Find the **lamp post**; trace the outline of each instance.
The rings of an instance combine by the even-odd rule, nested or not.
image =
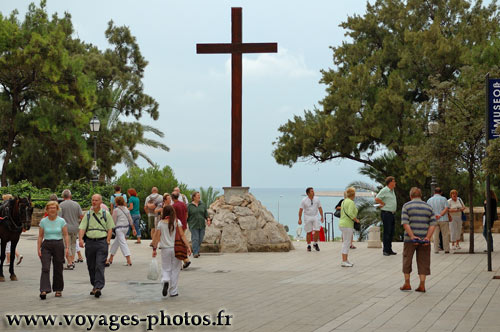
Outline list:
[[[437,186],[437,182],[435,174],[435,158],[431,158],[431,192],[430,196],[434,195],[434,191]],[[439,124],[437,121],[431,120],[428,124],[428,128],[429,136],[431,136],[435,135],[438,131]]]
[[[100,128],[100,122],[98,118],[94,115],[90,122],[90,130],[93,134],[94,138],[94,160],[91,168],[92,180],[93,187],[98,180],[99,173],[99,169],[97,166],[97,133],[99,132]]]
[[[280,198],[284,197],[282,196],[284,195],[280,195],[278,199],[278,222],[280,222]]]

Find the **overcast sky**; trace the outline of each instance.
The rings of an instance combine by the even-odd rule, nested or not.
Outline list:
[[[337,161],[321,164],[299,162],[291,168],[278,165],[272,156],[273,143],[279,135],[278,127],[294,116],[303,114],[304,110],[313,108],[325,95],[325,86],[319,84],[320,70],[333,67],[331,46],[338,46],[345,40],[344,31],[338,26],[351,14],[363,15],[367,3],[363,0],[340,1],[324,0],[305,1],[293,0],[250,0],[246,1],[202,0],[195,1],[131,0],[82,1],[48,0],[48,13],[70,12],[77,35],[83,40],[95,44],[101,49],[108,47],[104,34],[108,21],[113,20],[116,25],[127,25],[136,38],[142,53],[149,63],[144,77],[145,91],[160,103],[160,117],[157,122],[145,117],[140,121],[158,127],[165,133],[164,142],[171,148],[170,152],[162,152],[154,149],[142,148],[159,166],[170,165],[174,170],[177,178],[191,187],[208,186],[222,187],[230,184],[230,55],[196,55],[196,43],[228,43],[231,37],[231,7],[243,7],[243,42],[278,42],[278,54],[252,54],[243,56],[243,185],[254,187],[305,187],[342,188],[354,180],[368,180],[357,173],[360,164],[349,161]],[[4,16],[16,8],[23,17],[30,0],[1,0],[0,10]],[[145,160],[138,160],[140,167],[147,167]],[[117,167],[119,175],[126,170],[121,165]]]

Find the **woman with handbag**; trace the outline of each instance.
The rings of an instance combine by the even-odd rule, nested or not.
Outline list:
[[[122,253],[125,257],[127,261],[125,265],[130,266],[132,265],[131,258],[131,253],[126,240],[126,234],[131,226],[134,237],[137,233],[130,212],[126,206],[126,202],[122,196],[115,197],[116,208],[113,209],[112,217],[115,224],[115,238],[111,246],[110,251],[110,257],[104,266],[108,267],[113,263],[113,259],[116,254],[119,246]]]
[[[344,198],[343,198],[339,201],[335,207],[334,217],[340,218],[341,214],[341,209],[342,203],[346,197],[346,193],[344,190],[343,196],[344,194]],[[353,237],[352,235],[350,245],[350,249],[355,249],[358,248],[353,245]],[[342,240],[343,242],[343,237]]]
[[[162,284],[163,282],[162,295],[166,297],[168,293],[172,297],[178,296],[177,284],[183,256],[191,254],[191,248],[184,234],[181,221],[177,219],[175,211],[171,205],[167,205],[163,207],[162,219],[158,224],[153,241],[153,252],[152,257],[156,257],[157,253],[157,248],[161,249],[162,273]]]
[[[462,219],[463,211],[466,209],[462,201],[458,196],[458,191],[454,189],[450,191],[450,199],[448,200],[449,208],[450,229],[450,234],[452,245],[452,250],[461,249],[459,244],[461,235],[462,225],[463,220]]]
[[[354,265],[348,261],[348,254],[351,244],[351,240],[355,226],[355,222],[359,225],[359,219],[357,219],[358,210],[354,202],[355,194],[355,188],[349,187],[346,191],[346,197],[341,205],[341,215],[339,223],[339,227],[342,233],[343,242],[342,249],[342,260],[341,267],[351,267]]]

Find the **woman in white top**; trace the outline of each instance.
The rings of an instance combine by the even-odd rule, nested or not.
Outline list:
[[[115,197],[115,203],[117,206],[113,211],[112,217],[115,224],[115,238],[111,246],[110,251],[110,257],[104,266],[109,266],[112,264],[114,256],[118,249],[119,246],[122,253],[125,257],[127,262],[124,266],[131,266],[132,264],[130,254],[130,250],[127,243],[126,239],[126,235],[130,226],[132,230],[134,237],[137,233],[132,218],[128,209],[125,205],[125,199],[121,196]]]
[[[450,199],[448,200],[449,208],[450,225],[451,235],[452,249],[456,250],[457,249],[461,249],[459,243],[461,235],[462,225],[462,211],[466,210],[462,200],[458,196],[458,191],[454,189],[450,191]]]
[[[159,223],[162,218],[163,208],[163,207],[168,205],[172,205],[172,202],[171,197],[169,193],[164,193],[162,202],[158,204],[156,210],[155,208],[155,213],[158,217],[156,222],[156,226]]]
[[[179,232],[180,236],[187,248],[188,257],[191,253],[191,248],[184,234],[181,221],[177,219],[175,211],[171,205],[165,205],[162,212],[163,217],[158,224],[153,241],[153,252],[152,256],[156,258],[158,246],[161,250],[162,270],[162,282],[163,284],[162,295],[165,296],[169,293],[171,297],[178,296],[177,284],[182,261],[176,258],[174,249],[176,232]]]

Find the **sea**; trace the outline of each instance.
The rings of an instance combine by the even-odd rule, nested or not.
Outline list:
[[[252,188],[251,186],[250,191],[273,215],[278,222],[288,227],[288,234],[297,239],[298,217],[298,213],[302,199],[306,197],[305,192],[305,188]],[[327,197],[315,196],[320,199],[324,214],[328,212],[333,214],[336,204],[344,197]],[[336,237],[340,237],[341,235],[338,225],[338,218],[334,218],[333,215],[327,215],[326,221],[328,224],[328,230],[331,241]],[[342,192],[345,189],[333,188],[318,188],[314,187],[315,192],[326,191],[338,191]],[[301,238],[305,238],[305,233],[302,226]],[[333,227],[331,227],[332,223],[333,218]],[[333,237],[332,235],[333,228]]]

